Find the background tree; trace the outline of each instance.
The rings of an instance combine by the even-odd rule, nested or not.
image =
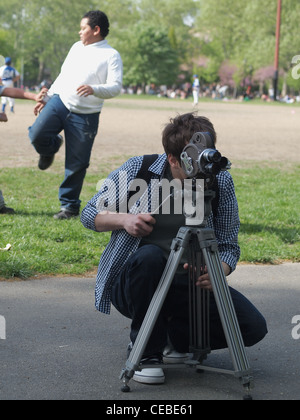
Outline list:
[[[86,11],[100,8],[108,14],[111,24],[111,30],[108,40],[111,45],[119,50],[124,62],[125,83],[162,83],[175,84],[180,76],[185,75],[187,82],[197,72],[204,83],[220,82],[220,70],[224,64],[237,67],[233,79],[238,87],[242,86],[245,80],[260,70],[274,65],[277,0],[252,0],[248,3],[237,0],[162,0],[102,0],[100,6],[97,0],[83,0],[76,2],[69,0],[10,0],[0,0],[0,54],[11,56],[16,67],[24,74],[25,84],[36,84],[46,77],[54,80],[58,74],[62,63],[71,45],[78,40],[79,23],[81,18]],[[289,86],[294,90],[300,89],[300,81],[291,78],[291,61],[294,56],[300,54],[300,32],[298,28],[300,15],[300,0],[282,1],[282,18],[280,48],[281,85]],[[157,71],[149,65],[154,61],[157,67]],[[151,33],[147,34],[146,27]]]
[[[144,88],[146,84],[164,85],[162,84],[171,85],[176,81],[179,72],[178,65],[178,58],[176,50],[172,46],[168,34],[168,30],[151,24],[140,23],[134,26],[130,29],[130,35],[131,43],[127,44],[128,48],[123,55],[124,65],[125,70],[124,75],[124,85],[142,85]]]

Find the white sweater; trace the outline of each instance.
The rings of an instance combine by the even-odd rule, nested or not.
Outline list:
[[[84,46],[81,41],[74,44],[71,48],[63,64],[59,75],[49,90],[48,95],[50,97],[55,94],[58,94],[64,104],[71,112],[84,114],[88,114],[100,112],[103,106],[104,99],[112,98],[118,95],[121,91],[122,85],[123,67],[121,57],[119,53],[109,45],[107,41],[102,41]],[[77,88],[82,85],[89,85],[94,89],[94,94],[87,97],[80,97],[77,93]]]

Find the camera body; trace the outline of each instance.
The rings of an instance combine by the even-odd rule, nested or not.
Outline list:
[[[215,147],[213,140],[208,132],[196,132],[193,136],[189,143],[184,149],[181,155],[181,165],[188,178],[204,179],[208,187],[212,185],[216,175],[221,171],[225,171],[231,168],[231,164],[229,160],[220,153]]]

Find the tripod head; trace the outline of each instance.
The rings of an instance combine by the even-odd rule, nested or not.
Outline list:
[[[192,179],[193,186],[192,193],[191,205],[189,209],[185,209],[186,221],[186,225],[205,225],[212,209],[212,201],[215,196],[215,192],[212,188],[216,181],[216,177],[221,171],[225,171],[231,169],[231,162],[218,151],[215,147],[214,142],[209,132],[196,132],[181,154],[181,166],[188,178]],[[204,207],[201,213],[203,217],[194,217],[200,213],[196,211],[196,207],[199,202],[199,194],[204,195],[204,203],[202,202]]]

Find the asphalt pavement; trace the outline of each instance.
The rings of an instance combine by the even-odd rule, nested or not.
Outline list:
[[[130,381],[131,393],[122,393],[119,376],[126,360],[126,350],[129,339],[130,321],[113,309],[111,315],[102,315],[94,309],[94,290],[95,278],[64,277],[19,281],[0,282],[0,400],[92,400],[105,401],[109,404],[129,404],[133,401],[165,401],[181,402],[205,400],[241,400],[244,392],[238,379],[230,375],[212,372],[197,373],[195,369],[186,367],[166,369],[166,384],[155,386],[143,385]],[[248,297],[264,315],[268,324],[269,333],[262,342],[246,350],[253,373],[254,387],[252,394],[254,400],[299,400],[300,393],[300,264],[287,263],[280,265],[240,265],[230,277],[230,284]],[[207,364],[225,369],[231,369],[231,359],[227,349],[209,354]]]

